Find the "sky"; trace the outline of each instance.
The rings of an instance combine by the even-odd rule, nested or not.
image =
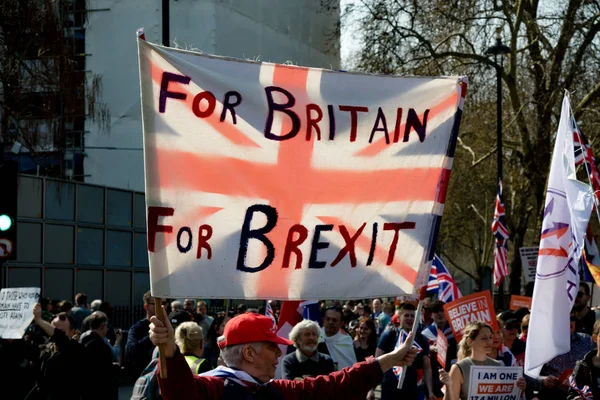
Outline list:
[[[341,49],[341,62],[342,68],[348,68],[351,55],[359,49],[359,39],[356,34],[357,33],[348,28],[352,24],[344,24],[342,26],[340,43]],[[343,15],[344,9],[350,4],[355,3],[359,0],[340,0],[341,9]]]

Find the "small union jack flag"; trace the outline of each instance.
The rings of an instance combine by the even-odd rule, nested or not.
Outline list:
[[[507,256],[509,233],[506,225],[505,210],[502,198],[502,180],[499,179],[498,191],[496,199],[494,218],[492,225],[492,232],[495,236],[496,242],[494,253],[494,284],[499,287],[503,280],[508,274],[508,263]]]
[[[590,181],[597,199],[600,203],[600,174],[597,167],[593,151],[587,140],[574,121],[573,120],[573,125],[575,128],[573,134],[575,161],[576,166],[584,165],[588,177]]]
[[[584,385],[581,387],[579,387],[576,381],[574,374],[572,374],[569,378],[569,383],[570,387],[576,391],[582,399],[587,400],[592,400],[594,399],[592,391],[589,385]]]
[[[400,335],[396,343],[395,349],[396,349],[405,342],[408,336],[408,335],[404,330],[400,330]],[[403,367],[401,366],[395,366],[397,367],[393,367],[393,372],[395,376],[396,376],[399,380],[401,375]],[[423,349],[422,348],[417,342],[415,339],[413,342],[413,347],[417,349],[417,354],[421,353]],[[418,375],[418,379],[421,380],[420,378]]]
[[[277,322],[271,305],[270,301],[267,300],[266,303],[266,308],[265,315],[272,319],[273,325],[273,326],[276,330],[277,326]]]
[[[462,295],[456,283],[446,267],[438,256],[434,254],[427,289],[427,291],[437,291],[438,297],[439,300],[447,303],[454,301],[462,297]]]
[[[435,264],[436,263],[432,263],[429,276],[427,288],[425,289],[429,292],[432,291],[437,292],[439,289],[439,282],[437,272],[437,268]],[[433,256],[437,258],[436,254]]]
[[[573,119],[573,136],[575,159],[576,166],[583,165],[585,169],[590,182],[596,196],[596,201],[600,203],[600,173],[597,167],[593,151],[586,138],[579,129],[575,121]],[[584,281],[591,282],[590,275],[597,285],[600,281],[600,269],[599,267],[600,257],[593,233],[592,234],[591,225],[588,225],[585,239],[584,256]]]

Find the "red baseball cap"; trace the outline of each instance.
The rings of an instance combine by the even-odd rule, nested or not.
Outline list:
[[[253,313],[246,313],[237,316],[232,319],[226,324],[223,335],[218,340],[218,346],[222,349],[227,346],[257,342],[271,342],[284,345],[292,345],[293,342],[277,335],[272,319],[266,316]]]

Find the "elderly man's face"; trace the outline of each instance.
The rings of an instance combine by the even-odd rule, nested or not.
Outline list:
[[[319,334],[320,333],[313,329],[306,329],[301,332],[298,340],[297,347],[303,352],[307,354],[312,354],[317,350]]]
[[[261,351],[257,353],[254,358],[254,368],[259,373],[255,376],[262,381],[267,382],[275,377],[275,373],[278,362],[278,359],[282,353],[278,345],[271,342],[262,342]]]

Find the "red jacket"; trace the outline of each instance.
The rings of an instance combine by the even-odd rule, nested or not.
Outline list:
[[[358,363],[351,367],[329,374],[297,381],[287,380],[273,380],[268,384],[280,393],[284,399],[288,400],[304,399],[308,398],[316,400],[321,399],[325,400],[346,399],[364,399],[369,390],[377,386],[380,382],[383,376],[379,363],[371,356],[366,361]],[[223,399],[224,380],[217,377],[204,377],[193,375],[183,356],[179,352],[172,358],[167,358],[167,367],[168,375],[167,379],[158,378],[161,394],[165,400],[180,400]]]

